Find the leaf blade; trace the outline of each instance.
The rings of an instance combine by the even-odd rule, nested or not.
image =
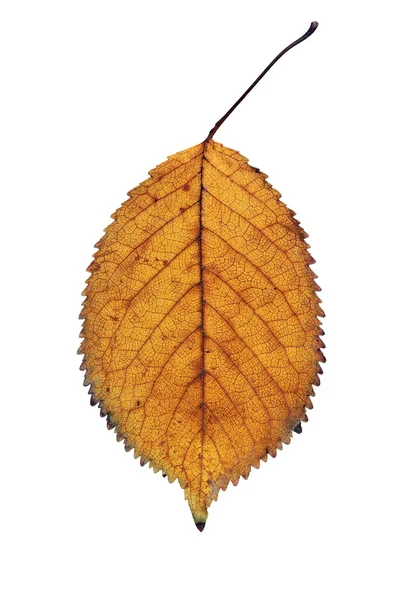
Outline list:
[[[289,443],[292,429],[305,417],[305,408],[311,406],[312,385],[318,384],[319,361],[323,361],[318,317],[321,313],[305,234],[289,209],[280,200],[280,195],[242,155],[211,140],[174,155],[150,173],[151,177],[129,193],[130,197],[115,214],[115,221],[108,227],[92,263],[85,304],[82,350],[92,393],[135,455],[182,484],[196,524],[205,524],[208,506],[230,482],[236,483],[269,454],[275,455],[282,442]]]

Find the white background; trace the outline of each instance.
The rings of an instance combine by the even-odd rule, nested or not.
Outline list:
[[[1,435],[2,503],[0,592],[4,600],[25,599],[185,598],[251,598],[308,599],[399,598],[399,448],[399,265],[398,242],[399,214],[399,41],[395,2],[260,1],[50,1],[22,2],[4,2],[1,12],[1,180],[2,334]],[[307,230],[322,292],[327,363],[304,433],[236,488],[230,486],[212,506],[204,533],[198,534],[178,483],[171,485],[127,454],[89,403],[77,354],[81,295],[94,244],[129,190],[147,177],[147,172],[168,155],[202,141],[215,122],[282,48],[305,32],[313,19],[321,23],[315,34],[280,61],[218,132],[215,139],[238,150],[266,173]]]

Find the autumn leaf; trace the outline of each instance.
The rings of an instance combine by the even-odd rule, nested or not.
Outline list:
[[[98,245],[90,270],[83,311],[82,369],[86,370],[85,383],[90,385],[91,403],[99,405],[110,429],[115,428],[118,440],[124,440],[126,450],[134,449],[134,455],[173,481],[177,478],[184,491],[198,529],[203,530],[211,502],[217,499],[219,490],[248,477],[250,470],[290,441],[293,429],[300,430],[300,421],[307,421],[306,408],[311,408],[312,386],[318,384],[319,362],[323,361],[320,322],[321,311],[305,234],[291,211],[259,170],[251,167],[242,155],[212,140],[213,129],[205,142],[174,155],[149,173],[151,177],[130,192],[128,200],[117,210]]]

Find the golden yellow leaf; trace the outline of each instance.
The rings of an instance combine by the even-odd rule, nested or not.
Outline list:
[[[81,350],[93,404],[100,403],[101,413],[128,450],[134,448],[134,455],[183,487],[198,529],[203,530],[209,505],[230,482],[236,485],[240,477],[248,478],[250,470],[291,440],[292,431],[307,419],[305,409],[311,407],[312,386],[318,383],[319,361],[323,360],[318,316],[322,316],[305,235],[291,211],[280,200],[280,194],[265,180],[266,176],[251,166],[242,155],[216,142],[209,136],[205,142],[176,154],[150,172],[151,177],[129,193],[129,199],[116,211],[92,261],[82,316],[84,320]]]
[[[130,192],[130,197],[114,215],[115,219],[98,245],[85,295],[83,342],[84,364],[94,400],[99,401],[111,424],[143,460],[167,474],[170,482],[177,478],[184,489],[196,522],[206,522],[208,505],[229,482],[249,475],[250,469],[290,439],[292,429],[305,417],[305,406],[311,407],[312,384],[318,383],[318,361],[322,359],[319,340],[318,299],[304,232],[262,174],[247,164],[246,158],[212,140],[176,154],[150,173],[152,177]]]

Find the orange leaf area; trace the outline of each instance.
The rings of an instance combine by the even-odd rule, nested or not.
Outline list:
[[[100,403],[102,416],[107,415],[109,428],[116,428],[118,440],[124,439],[127,451],[134,448],[135,456],[167,476],[170,482],[179,479],[199,530],[204,529],[208,507],[230,481],[236,484],[240,477],[247,478],[252,467],[256,467],[291,438],[293,428],[307,419],[305,409],[311,407],[312,386],[318,384],[319,362],[323,360],[318,316],[323,316],[319,301],[304,231],[263,174],[238,153],[211,140],[174,155],[150,173],[151,177],[129,193],[129,199],[118,209],[98,244],[84,300],[81,354],[93,404]]]

